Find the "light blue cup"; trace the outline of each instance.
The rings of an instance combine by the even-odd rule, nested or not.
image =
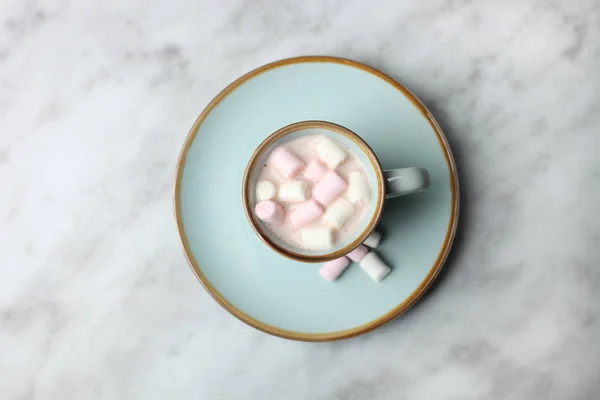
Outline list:
[[[324,262],[339,258],[349,253],[365,241],[377,225],[382,215],[386,199],[420,192],[430,187],[430,178],[426,169],[413,167],[384,170],[372,149],[361,137],[344,127],[330,122],[320,121],[302,121],[283,127],[269,136],[261,143],[253,154],[246,168],[242,184],[242,194],[243,204],[247,218],[255,232],[265,244],[281,255],[294,260],[304,262]],[[264,222],[257,218],[253,210],[257,202],[255,190],[260,171],[259,166],[263,165],[271,152],[277,147],[290,141],[308,135],[318,135],[330,137],[340,142],[357,155],[365,169],[366,174],[371,184],[371,203],[354,234],[342,241],[337,242],[333,248],[326,250],[309,250],[294,246],[273,235]]]

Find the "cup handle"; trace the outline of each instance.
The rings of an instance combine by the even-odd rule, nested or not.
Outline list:
[[[428,172],[425,168],[410,167],[408,168],[404,168],[385,170],[383,172],[386,182],[386,198],[392,198],[420,192],[426,189],[430,186],[430,177]]]

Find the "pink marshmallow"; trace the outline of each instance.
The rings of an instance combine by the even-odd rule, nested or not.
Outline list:
[[[319,272],[326,280],[331,281],[336,280],[349,264],[350,260],[346,257],[342,257],[337,259],[330,261],[326,263],[320,268]]]
[[[329,205],[340,195],[347,189],[347,184],[334,170],[329,170],[315,186],[312,192],[313,198],[321,204],[325,206]]]
[[[293,226],[298,227],[304,226],[313,221],[317,219],[323,214],[323,210],[319,204],[314,200],[310,200],[299,205],[290,213],[289,218],[290,222]]]
[[[347,255],[348,258],[354,262],[360,262],[368,252],[369,251],[367,247],[363,245],[361,245]]]
[[[303,174],[308,180],[314,183],[320,180],[323,175],[328,171],[328,167],[320,161],[316,159],[312,159],[308,164]]]
[[[269,200],[265,200],[256,204],[255,209],[256,216],[267,224],[278,225],[282,223],[284,219],[284,211],[282,207],[278,204],[273,201]]]
[[[285,178],[289,180],[293,179],[302,169],[305,165],[303,161],[286,148],[281,146],[272,151],[271,160],[275,169]]]

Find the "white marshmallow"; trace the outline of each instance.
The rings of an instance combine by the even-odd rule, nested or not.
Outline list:
[[[362,269],[375,281],[379,281],[383,279],[391,270],[374,252],[370,252],[363,257],[359,264]]]
[[[333,227],[337,229],[341,228],[348,220],[352,214],[354,208],[351,202],[344,198],[340,198],[327,208],[327,209],[323,217],[324,222]]]
[[[274,184],[269,181],[259,181],[256,186],[256,197],[258,201],[271,200],[275,198],[277,193],[277,190]]]
[[[295,203],[299,202],[306,201],[308,197],[308,183],[305,181],[290,181],[282,184],[279,189],[279,199],[282,201]]]
[[[347,191],[347,195],[349,199],[352,203],[365,203],[370,201],[371,197],[371,188],[368,180],[366,176],[363,172],[356,171],[349,173],[348,178],[348,182],[349,186]]]
[[[381,238],[381,234],[376,231],[372,231],[371,233],[363,243],[366,246],[372,248],[377,248],[380,242]]]
[[[301,238],[304,246],[310,250],[323,250],[331,248],[333,245],[333,233],[330,227],[311,227],[310,228],[306,228],[301,231]]]
[[[347,155],[343,148],[339,145],[333,140],[329,138],[325,137],[318,142],[315,148],[317,154],[320,158],[329,168],[334,169],[346,159]]]

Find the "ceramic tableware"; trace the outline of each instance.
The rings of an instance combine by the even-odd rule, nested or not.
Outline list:
[[[361,63],[339,58],[317,56],[286,59],[263,66],[242,76],[217,95],[196,120],[183,146],[177,169],[175,189],[175,208],[178,230],[191,268],[208,292],[228,311],[244,322],[267,333],[295,340],[320,341],[343,339],[373,330],[409,309],[428,289],[440,271],[449,253],[456,230],[459,206],[457,173],[449,146],[439,126],[431,114],[415,96],[395,80],[375,69]],[[417,166],[428,169],[431,187],[418,195],[401,197],[387,202],[377,228],[384,236],[377,252],[393,270],[382,282],[374,283],[357,265],[351,265],[335,283],[327,282],[317,272],[321,264],[302,263],[283,257],[264,245],[248,223],[240,199],[240,191],[246,166],[254,151],[270,133],[295,122],[309,120],[333,121],[355,132],[369,144],[384,169]]]
[[[429,187],[429,175],[425,169],[412,167],[383,170],[377,156],[364,140],[355,133],[340,125],[323,121],[302,121],[283,127],[267,137],[254,152],[246,168],[242,184],[242,196],[243,206],[250,225],[265,244],[281,255],[301,262],[323,262],[339,258],[349,253],[357,247],[371,234],[381,217],[386,199],[421,192]],[[325,250],[306,250],[285,242],[272,233],[268,226],[256,217],[254,210],[257,201],[254,189],[257,183],[260,169],[273,149],[289,141],[308,135],[316,135],[330,137],[344,145],[358,157],[371,184],[371,201],[359,225],[355,230],[354,234],[341,241],[336,242],[333,248]]]

